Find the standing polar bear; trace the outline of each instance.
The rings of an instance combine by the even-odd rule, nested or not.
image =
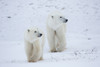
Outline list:
[[[33,27],[28,29],[25,31],[24,41],[25,39],[25,49],[28,61],[29,62],[35,62],[39,60],[42,60],[43,58],[43,53],[44,39],[44,35],[42,31],[37,28]]]
[[[53,12],[48,15],[47,24],[47,32],[48,42],[50,47],[50,51],[53,52],[59,52],[63,51],[66,47],[66,22],[69,20],[65,18],[60,12],[56,11],[54,12]]]

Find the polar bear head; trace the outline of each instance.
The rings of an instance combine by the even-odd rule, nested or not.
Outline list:
[[[55,11],[51,13],[50,13],[48,17],[47,24],[52,28],[55,30],[59,27],[61,27],[59,26],[65,23],[67,23],[68,19],[65,18],[60,12],[56,11]]]
[[[25,33],[25,39],[31,43],[32,43],[38,39],[42,37],[40,36],[44,35],[42,33],[38,28],[32,27],[33,28],[28,28]]]

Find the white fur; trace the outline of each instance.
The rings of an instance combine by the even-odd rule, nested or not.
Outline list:
[[[58,51],[59,52],[64,50],[66,46],[66,35],[65,37],[66,31],[66,23],[63,22],[66,20],[63,15],[59,12],[57,11],[50,13],[47,20],[47,35],[50,48],[51,53],[52,52],[54,52]],[[60,18],[61,15],[62,18]]]
[[[38,28],[32,28],[34,27],[30,28],[26,30],[24,39],[25,41],[25,50],[27,58],[28,61],[31,62],[35,62],[39,60],[42,60],[43,58],[43,53],[44,39],[44,35],[42,31],[37,29]],[[42,36],[40,37],[37,36],[41,33],[42,33]],[[35,34],[34,31],[37,31]],[[29,29],[29,33],[28,31]]]

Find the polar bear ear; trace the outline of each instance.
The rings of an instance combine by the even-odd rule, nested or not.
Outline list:
[[[29,28],[27,31],[30,32]]]

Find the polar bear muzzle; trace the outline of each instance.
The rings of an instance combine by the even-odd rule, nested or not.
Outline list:
[[[38,37],[41,37],[43,35],[40,33],[39,32]]]
[[[64,18],[65,17],[60,16],[60,20],[64,22],[62,23],[67,23],[68,19]]]

